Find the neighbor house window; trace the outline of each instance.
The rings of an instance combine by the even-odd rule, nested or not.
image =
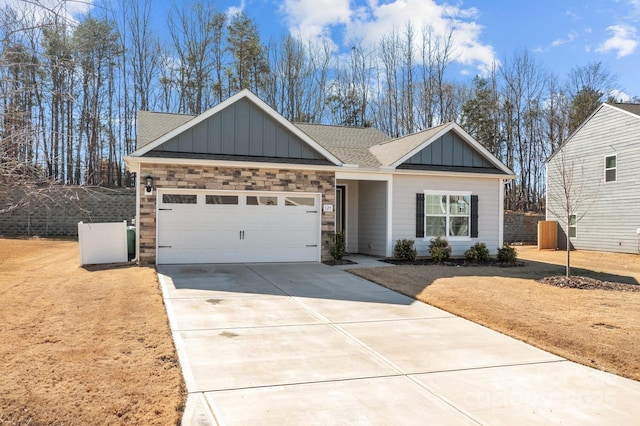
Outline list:
[[[617,178],[617,155],[612,155],[605,157],[605,182],[616,182]]]
[[[573,214],[569,216],[569,237],[574,239],[577,235],[577,218],[575,214]]]
[[[435,194],[425,193],[425,236],[432,237],[436,236],[453,237],[470,237],[471,196],[468,194]]]

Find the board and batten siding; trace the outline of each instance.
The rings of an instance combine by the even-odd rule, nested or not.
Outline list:
[[[419,256],[429,256],[428,248],[431,237],[416,238],[416,194],[424,191],[465,192],[478,196],[478,237],[455,241],[449,240],[452,250],[452,256],[457,257],[464,256],[464,252],[477,242],[484,242],[492,255],[496,254],[498,248],[501,244],[500,216],[503,212],[500,203],[500,192],[501,188],[500,179],[495,178],[438,176],[396,175],[393,180],[393,218],[392,246],[398,239],[409,238],[415,240],[415,246]]]
[[[386,181],[360,181],[358,188],[358,210],[359,214],[358,227],[358,253],[381,256],[386,256],[387,228],[387,200]]]
[[[575,249],[615,252],[639,253],[640,237],[637,233],[640,223],[640,117],[619,110],[605,105],[584,124],[563,147],[565,164],[570,165],[573,160],[574,187],[582,185],[581,194],[582,199],[578,204],[575,213],[579,220],[576,228],[577,236],[571,239],[572,245]],[[547,220],[557,220],[560,229],[558,241],[560,248],[566,248],[566,219],[558,217],[564,213],[557,201],[558,193],[563,190],[558,181],[558,162],[562,161],[562,155],[556,154],[547,165]],[[617,182],[605,182],[604,175],[605,156],[617,155]]]

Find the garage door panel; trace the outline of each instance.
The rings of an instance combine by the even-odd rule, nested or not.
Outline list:
[[[159,199],[158,224],[158,263],[229,263],[262,262],[319,261],[320,229],[319,195],[295,195],[279,193],[196,191],[187,191],[191,194],[197,194],[197,204],[164,203],[163,200],[193,202],[194,196],[164,196]]]

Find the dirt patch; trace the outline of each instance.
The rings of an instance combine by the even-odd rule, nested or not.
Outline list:
[[[75,425],[98,424],[132,424],[167,425],[180,423],[186,392],[154,269],[131,266],[83,268],[79,266],[78,243],[69,241],[0,239],[0,297],[3,307],[0,312],[0,424],[56,424]]]
[[[579,363],[640,381],[640,292],[616,291],[597,289],[587,291],[575,288],[544,285],[536,281],[546,277],[557,276],[564,274],[563,252],[538,252],[536,248],[518,247],[518,255],[526,266],[515,268],[483,267],[412,266],[354,269],[349,271],[387,287]],[[572,252],[572,261],[576,274],[603,282],[634,284],[640,283],[640,260],[638,256],[588,252]]]

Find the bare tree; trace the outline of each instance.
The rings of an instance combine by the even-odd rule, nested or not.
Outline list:
[[[579,158],[567,154],[565,149],[561,149],[548,162],[547,169],[551,168],[552,173],[547,172],[548,179],[547,196],[547,210],[560,220],[564,226],[566,237],[566,264],[565,273],[567,277],[571,276],[571,238],[576,237],[574,233],[578,223],[587,213],[593,202],[597,197],[600,186],[600,181],[594,189],[586,185],[587,179],[593,176],[586,176],[583,161]]]

